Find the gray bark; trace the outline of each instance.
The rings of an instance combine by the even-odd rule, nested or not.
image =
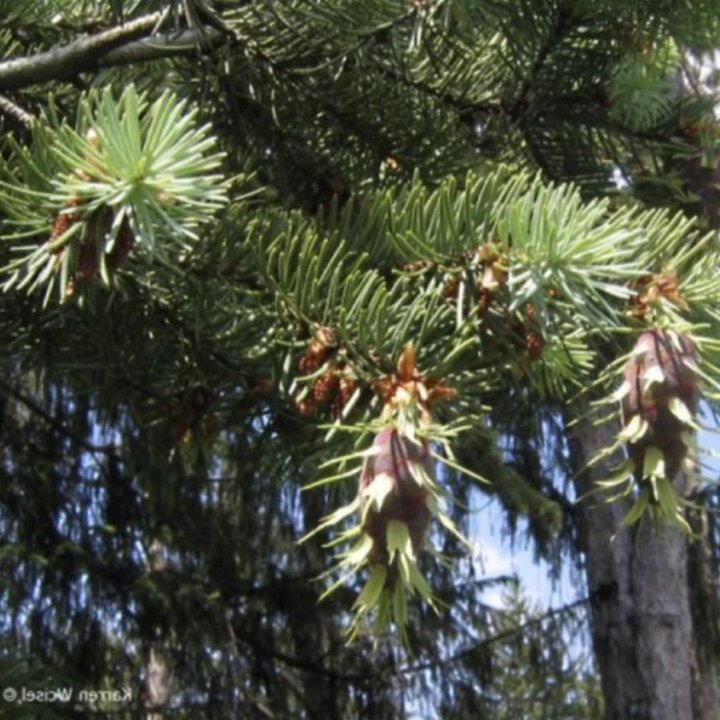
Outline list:
[[[714,720],[713,701],[697,702],[698,693],[712,696],[712,689],[699,662],[692,621],[690,588],[688,578],[688,537],[676,527],[664,526],[656,529],[651,522],[621,532],[612,540],[631,504],[625,500],[607,503],[597,494],[579,504],[588,584],[592,600],[592,630],[595,653],[601,675],[607,720]],[[612,444],[618,427],[615,423],[596,425],[588,418],[580,421],[571,431],[570,442],[578,494],[582,495],[593,488],[595,481],[608,478],[621,457],[610,458],[586,470],[581,470],[598,451]],[[674,481],[678,492],[685,493],[691,480],[684,470]],[[575,408],[578,417],[587,410],[586,406]]]

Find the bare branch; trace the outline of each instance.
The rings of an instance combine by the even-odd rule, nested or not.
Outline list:
[[[51,80],[67,80],[72,79],[82,72],[93,71],[97,69],[102,58],[115,49],[149,34],[153,29],[158,27],[166,17],[166,12],[156,12],[138,18],[125,24],[91,36],[80,38],[60,47],[28,57],[9,60],[0,64],[0,90],[12,90]]]
[[[0,95],[0,111],[15,118],[24,125],[29,128],[32,124],[33,119],[33,115],[21,107],[4,95]]]

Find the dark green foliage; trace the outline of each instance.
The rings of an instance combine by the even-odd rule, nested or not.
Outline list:
[[[11,288],[0,296],[0,530],[1,686],[52,682],[90,688],[131,686],[129,706],[53,706],[58,717],[139,717],[149,705],[148,668],[158,663],[170,698],[164,718],[399,718],[418,710],[427,718],[598,718],[601,705],[590,658],[578,649],[584,639],[585,601],[544,617],[514,592],[503,611],[485,605],[480,594],[496,581],[481,577],[458,538],[433,525],[429,538],[454,567],[421,555],[419,565],[442,604],[439,614],[412,598],[405,648],[391,636],[346,646],[345,632],[363,575],[318,604],[332,559],[326,532],[297,544],[324,516],[355,497],[357,475],[304,493],[324,462],[367,448],[384,400],[376,389],[410,341],[417,347],[419,372],[449,384],[457,393],[434,410],[433,440],[449,439],[459,463],[492,482],[481,486],[454,469],[440,474],[453,522],[467,530],[466,508],[487,495],[499,499],[512,534],[525,533],[557,575],[561,562],[580,563],[580,534],[567,460],[566,401],[593,384],[610,392],[615,365],[646,321],[629,313],[639,276],[675,269],[689,310],[662,299],[651,319],[700,336],[702,372],[713,381],[719,368],[717,248],[689,221],[653,206],[714,216],[713,168],[699,172],[699,155],[714,152],[708,101],[676,81],[684,58],[712,47],[720,13],[716,3],[444,0],[309,0],[90,2],[0,3],[0,55],[24,57],[157,10],[169,10],[161,33],[197,33],[170,54],[136,65],[84,64],[72,82],[41,83],[10,90],[0,109],[5,177],[0,267],[16,258],[18,226],[32,252],[42,247],[55,222],[55,201],[71,185],[132,216],[138,237],[117,273],[41,303],[53,262],[31,296]],[[171,217],[210,221],[186,244],[160,214],[143,225],[143,208],[163,206],[141,171],[131,173],[126,197],[112,198],[113,177],[100,190],[70,165],[20,177],[17,158],[43,155],[37,138],[87,140],[87,91],[109,87],[116,98],[132,81],[153,103],[168,89],[197,108],[197,124],[211,123],[209,155],[221,151],[227,201],[196,207],[211,194],[206,176],[175,198]],[[303,417],[300,403],[314,386],[300,367],[319,328],[332,327],[335,340],[321,362],[351,372],[358,396],[345,415],[335,415],[330,401]],[[631,180],[633,193],[619,194],[609,180],[615,166]],[[52,106],[54,114],[31,131],[22,115]],[[184,158],[168,154],[167,185],[181,177]],[[356,433],[328,426],[338,417]],[[161,251],[143,252],[155,239]]]

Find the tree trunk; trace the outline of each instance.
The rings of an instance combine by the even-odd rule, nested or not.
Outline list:
[[[589,590],[591,598],[593,643],[600,672],[607,720],[715,720],[712,683],[700,664],[692,617],[692,599],[688,575],[688,537],[676,527],[664,526],[656,530],[647,519],[642,524],[615,534],[631,503],[626,499],[606,504],[601,495],[594,495],[580,502],[579,508]],[[600,450],[612,444],[618,428],[616,422],[594,425],[592,416],[575,424],[570,434],[570,444],[578,494],[582,495],[593,488],[595,481],[608,478],[621,457],[609,458],[586,470],[584,466]],[[676,488],[684,495],[692,479],[684,472],[674,480]],[[586,406],[576,408],[578,418],[587,410]]]
[[[162,720],[163,712],[169,697],[169,690],[170,674],[162,643],[153,639],[149,641],[146,652],[145,675],[145,697],[146,711],[145,720]],[[165,554],[166,550],[163,544],[155,537],[148,548],[149,569],[155,573],[164,570],[166,566]]]
[[[159,647],[153,644],[148,651],[146,663],[145,691],[147,712],[145,720],[162,720],[163,716],[162,710],[166,705],[169,695],[169,672],[166,660]]]

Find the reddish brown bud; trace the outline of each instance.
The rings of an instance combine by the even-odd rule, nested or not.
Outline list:
[[[347,375],[344,375],[340,377],[336,395],[334,397],[331,409],[331,415],[334,421],[342,416],[343,410],[357,389],[358,383],[356,379]]]
[[[298,368],[301,375],[310,375],[316,372],[322,366],[325,359],[323,356],[319,356],[306,350],[305,354],[298,360]]]
[[[338,388],[339,380],[336,374],[332,371],[322,374],[314,383],[312,389],[312,398],[316,406],[323,406],[330,402]]]
[[[344,376],[340,379],[339,386],[339,397],[342,407],[344,407],[355,392],[358,386],[357,380],[356,379]]]

